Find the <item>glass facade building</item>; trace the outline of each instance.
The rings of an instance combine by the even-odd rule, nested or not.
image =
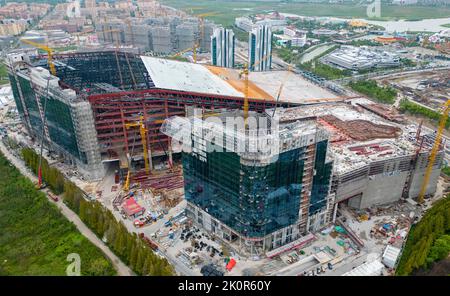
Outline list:
[[[323,136],[317,136],[318,131],[315,131],[299,139],[286,137],[291,146],[281,144],[287,149],[280,150],[276,157],[272,156],[263,160],[250,157],[246,154],[227,150],[221,152],[211,148],[215,145],[202,138],[194,138],[192,147],[196,147],[195,141],[202,144],[196,146],[208,147],[199,154],[195,150],[182,153],[182,159],[185,187],[185,197],[189,204],[197,209],[188,214],[200,225],[211,224],[214,232],[217,223],[206,221],[208,215],[231,229],[231,233],[247,240],[265,240],[276,232],[282,231],[292,227],[299,229],[304,225],[310,216],[327,211],[327,207],[332,171],[332,160],[327,158],[328,139]],[[292,228],[284,239],[284,243],[294,240],[298,235],[292,235]],[[283,244],[272,235],[277,242],[272,244],[279,246]],[[222,237],[226,239],[228,234],[221,233]]]
[[[48,133],[47,135],[50,141],[57,144],[63,149],[68,152],[74,157],[86,163],[86,159],[82,157],[79,152],[74,124],[72,118],[70,105],[56,98],[49,94],[46,107],[45,114],[46,125]],[[45,105],[45,96],[33,89],[29,80],[17,75],[17,81],[14,76],[10,74],[10,79],[14,97],[20,115],[23,119],[25,116],[24,112],[26,108],[30,124],[29,129],[32,130],[35,137],[40,138],[42,134],[42,130],[44,125],[43,119],[41,116],[40,108],[42,108],[42,113]],[[20,87],[25,107],[22,103],[18,88]],[[39,103],[41,107],[37,104]]]
[[[302,184],[303,166],[304,161],[303,157],[304,149],[297,149],[280,154],[278,161],[264,166],[252,166],[241,164],[240,156],[233,152],[213,152],[207,153],[206,161],[202,161],[194,155],[186,153],[182,154],[185,185],[185,196],[187,200],[200,207],[214,217],[218,219],[245,237],[262,237],[274,231],[295,223],[298,219]]]

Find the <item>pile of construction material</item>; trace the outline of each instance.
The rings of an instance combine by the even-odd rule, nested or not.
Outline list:
[[[396,138],[400,136],[402,131],[398,127],[380,124],[376,124],[372,122],[365,120],[357,119],[359,120],[352,120],[344,121],[340,119],[333,115],[330,114],[319,117],[323,120],[340,130],[347,135],[353,139],[359,141],[367,141],[375,139],[386,138]]]
[[[373,227],[370,232],[370,236],[376,239],[381,240],[389,239],[388,243],[394,246],[401,246],[406,238],[408,234],[410,226],[410,221],[409,217],[404,216],[393,217],[395,218],[386,218],[378,220]]]
[[[338,225],[336,225],[330,233],[329,233],[332,238],[337,239],[337,245],[343,248],[346,254],[353,255],[351,254],[359,253],[360,251],[358,247],[352,240],[349,236],[346,230],[342,227]]]
[[[158,190],[159,189],[174,190],[178,189],[183,188],[184,184],[183,179],[182,172],[181,168],[178,167],[165,171],[162,173],[152,173],[148,175],[144,171],[140,171],[134,174],[132,178],[132,182],[136,184],[140,184],[141,188],[145,189],[149,188]]]

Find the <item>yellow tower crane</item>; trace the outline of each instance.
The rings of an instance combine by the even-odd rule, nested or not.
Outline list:
[[[193,57],[194,63],[197,63],[197,50],[199,45],[197,44],[196,43],[193,47],[185,49],[170,56],[168,57],[172,58],[180,56],[183,54],[192,50],[193,52]]]
[[[47,52],[47,58],[50,71],[52,75],[56,76],[56,70],[55,66],[53,62],[53,49],[43,44],[39,43],[27,39],[23,39],[22,37],[21,41],[28,44],[45,51]]]
[[[249,95],[249,78],[248,80],[249,72],[249,66],[247,62],[245,65],[244,63],[244,68],[240,73],[241,77],[243,77],[244,81],[244,114],[245,126],[247,126],[247,122],[249,106],[249,101],[248,103]],[[253,64],[252,67],[256,66],[267,59],[268,58],[272,56],[270,55],[266,55],[265,57],[258,61]]]
[[[131,40],[131,42],[134,48],[135,42],[134,37],[134,33],[130,19],[126,19],[125,22],[127,24],[129,32],[130,32]]]
[[[207,12],[209,13],[204,13],[196,15],[195,16],[199,18],[200,24],[200,33],[199,40],[197,40],[197,47],[201,48],[201,43],[200,43],[203,39],[205,34],[204,19],[205,17],[217,15],[219,13],[215,12]]]
[[[147,176],[150,172],[149,160],[147,146],[147,142],[146,138],[148,130],[145,127],[144,117],[145,116],[141,115],[138,122],[130,123],[126,123],[125,125],[126,129],[128,129],[132,127],[139,127],[143,149],[143,153],[145,170]],[[130,170],[130,166],[129,164],[127,176],[125,183],[124,188],[127,192],[128,188],[129,190],[131,172]]]
[[[440,147],[443,132],[447,121],[449,110],[450,104],[450,100],[447,100],[443,107],[443,111],[434,143],[429,158],[428,166],[427,166],[423,181],[420,192],[418,198],[418,203],[423,203],[426,191],[432,171],[436,157]]]

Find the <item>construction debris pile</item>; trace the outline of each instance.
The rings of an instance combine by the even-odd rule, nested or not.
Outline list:
[[[142,227],[155,222],[160,219],[165,215],[182,200],[183,192],[183,181],[181,171],[177,170],[157,175],[147,175],[139,173],[133,178],[135,182],[128,191],[122,191],[113,199],[113,206],[116,211],[120,211],[124,219],[136,219],[134,223],[136,227]],[[137,204],[133,208],[140,209],[135,211],[130,211],[130,203]],[[117,190],[117,186],[113,185],[111,191]],[[168,183],[172,185],[163,185]]]
[[[323,234],[329,234],[332,238],[337,239],[337,245],[343,248],[346,254],[350,255],[357,254],[361,251],[353,241],[346,230],[342,227],[338,225],[326,229],[321,232]],[[332,254],[337,252],[333,249],[327,249],[328,252]]]
[[[380,116],[385,119],[394,122],[400,123],[404,123],[405,121],[405,117],[401,114],[398,113],[395,108],[390,108],[386,106],[379,104],[363,104],[357,103],[357,105]]]
[[[370,236],[376,239],[381,241],[389,238],[388,243],[396,247],[401,247],[408,234],[409,229],[410,225],[410,219],[407,217],[399,216],[394,218],[384,218],[376,221],[375,225],[370,232]]]
[[[183,188],[183,182],[182,169],[179,167],[166,171],[163,173],[153,173],[149,175],[146,174],[145,171],[140,171],[136,173],[132,176],[132,183],[138,183],[142,189],[152,189],[157,190],[166,189],[169,191],[178,189]]]
[[[333,115],[325,115],[320,118],[327,122],[335,127],[353,139],[359,141],[367,141],[375,139],[388,138],[398,138],[401,134],[401,129],[397,127],[386,125],[381,124],[377,124],[364,120],[354,120],[344,121],[340,119]]]
[[[396,247],[401,247],[407,236],[411,225],[416,217],[415,213],[412,205],[406,202],[396,202],[396,203],[386,206],[373,207],[363,210],[348,208],[347,209],[356,219],[359,223],[373,219],[373,226],[370,231],[370,238],[374,238],[377,242],[377,244],[384,244],[388,243]]]

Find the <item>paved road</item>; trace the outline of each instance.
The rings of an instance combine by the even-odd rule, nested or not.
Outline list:
[[[103,251],[103,252],[110,260],[117,271],[118,275],[125,276],[129,276],[134,275],[131,269],[120,260],[98,237],[81,221],[77,214],[68,208],[62,201],[61,199],[56,203],[61,212],[68,220],[74,223],[77,228],[86,238]],[[22,174],[30,179],[34,182],[38,181],[37,180],[36,176],[25,166],[23,162],[12,154],[10,152],[4,145],[0,140],[0,149],[7,159],[14,165],[19,169]],[[55,203],[55,202],[49,199],[51,202]]]
[[[450,66],[440,66],[442,67],[422,68],[418,69],[416,68],[411,68],[407,69],[401,68],[397,68],[385,71],[377,72],[371,72],[366,74],[354,75],[349,77],[333,80],[336,83],[343,84],[352,81],[362,79],[385,79],[393,77],[398,77],[404,75],[426,72],[437,71],[448,71],[450,68]]]

